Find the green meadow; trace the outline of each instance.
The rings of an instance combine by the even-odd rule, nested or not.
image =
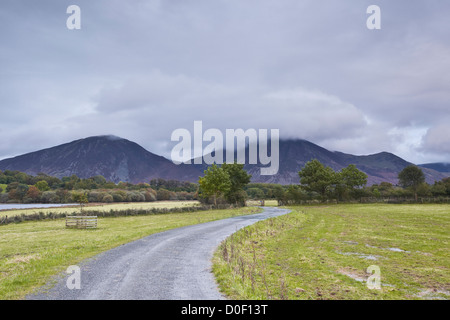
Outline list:
[[[35,289],[44,285],[55,275],[66,270],[68,266],[76,264],[85,259],[107,250],[131,241],[139,239],[148,235],[179,227],[201,223],[235,216],[259,212],[261,209],[254,207],[246,207],[237,209],[212,210],[182,213],[173,213],[105,218],[99,217],[97,230],[65,229],[65,219],[57,219],[16,223],[0,226],[0,299],[22,299]]]
[[[229,297],[235,299],[337,299],[341,300],[388,299],[450,299],[450,205],[438,205],[340,204],[327,206],[292,206],[290,214],[263,221],[242,229],[224,241],[214,254],[213,270],[222,291]]]
[[[414,205],[384,204],[340,204],[338,205],[292,206],[290,214],[262,221],[240,230],[224,241],[215,252],[213,260],[213,271],[220,288],[231,299],[353,299],[450,299],[450,206],[438,204]],[[259,207],[246,207],[238,209],[213,210],[183,213],[172,213],[134,216],[99,218],[97,230],[65,229],[63,219],[54,219],[16,223],[0,226],[0,299],[21,299],[46,283],[69,266],[119,245],[165,230],[234,216],[259,212]],[[120,204],[113,210],[118,210],[144,204]],[[178,205],[196,205],[178,201]],[[110,205],[96,207],[110,210]],[[369,287],[378,283],[379,287]]]

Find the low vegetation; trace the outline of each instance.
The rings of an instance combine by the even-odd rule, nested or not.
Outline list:
[[[251,178],[239,163],[208,167],[198,184],[171,180],[156,179],[135,185],[123,182],[113,183],[100,176],[84,179],[73,176],[60,179],[42,174],[32,176],[16,171],[0,171],[0,203],[79,203],[71,208],[36,209],[25,211],[4,211],[0,213],[0,299],[22,299],[34,289],[43,285],[53,276],[66,268],[98,253],[154,233],[178,227],[257,212],[263,198],[265,205],[290,205],[293,213],[264,221],[240,230],[223,242],[215,254],[213,270],[223,292],[233,299],[446,299],[450,297],[450,267],[448,235],[449,223],[449,205],[418,205],[348,204],[313,206],[297,205],[307,203],[363,202],[366,197],[372,202],[380,200],[402,197],[424,202],[420,197],[432,197],[431,202],[448,202],[450,194],[450,177],[428,186],[420,169],[414,166],[399,174],[400,187],[384,182],[378,185],[366,186],[366,175],[352,165],[337,172],[314,160],[309,162],[299,172],[299,185],[249,184]],[[64,215],[77,213],[99,216],[98,228],[93,230],[76,230],[64,228]],[[369,289],[367,285],[371,278],[367,270],[374,266],[380,270],[381,288]],[[222,205],[243,206],[246,201],[248,206],[233,209],[217,210]]]
[[[156,179],[151,180],[147,183],[132,184],[125,182],[114,183],[106,180],[103,176],[100,175],[85,179],[80,178],[74,175],[69,177],[57,178],[42,173],[34,176],[18,171],[5,170],[4,172],[0,171],[0,203],[72,203],[82,195],[86,197],[87,202],[113,203],[128,202],[143,202],[177,200],[196,200],[198,185],[193,183],[172,180]]]
[[[66,215],[79,215],[82,213],[92,215],[107,216],[114,216],[114,212],[118,215],[125,215],[128,211],[129,215],[160,213],[164,213],[163,210],[175,212],[178,208],[180,212],[184,209],[193,208],[193,209],[200,208],[200,203],[195,200],[190,201],[163,201],[149,202],[127,203],[114,203],[110,204],[106,203],[91,203],[84,206],[81,213],[80,204],[75,204],[61,207],[41,208],[13,209],[0,211],[0,219],[5,216],[12,218],[16,216],[22,217],[22,220],[27,220],[27,217],[35,215],[41,216],[41,220],[47,218],[51,219],[53,217],[62,217]]]
[[[292,206],[290,214],[260,222],[240,230],[222,243],[215,253],[213,270],[222,291],[232,299],[414,299],[450,299],[450,247],[448,233],[450,226],[449,205],[434,205],[341,204],[326,206]],[[380,289],[369,289],[368,283],[372,274],[366,271],[371,266],[379,267]]]
[[[151,234],[179,227],[242,215],[259,212],[260,208],[250,207],[234,209],[201,211],[185,213],[174,213],[108,218],[99,217],[97,229],[66,229],[64,219],[27,222],[0,226],[0,299],[22,299],[29,293],[47,283],[52,276],[66,270],[68,266],[76,264],[85,259],[112,248]]]
[[[83,198],[85,202],[104,203],[142,202],[183,200],[182,201],[198,200],[204,203],[217,205],[225,203],[241,205],[247,200],[273,199],[282,204],[303,204],[307,202],[356,202],[421,202],[450,203],[450,178],[445,178],[430,185],[425,182],[422,170],[415,166],[408,166],[398,174],[399,186],[386,182],[367,186],[367,175],[351,164],[339,171],[335,171],[316,160],[311,160],[299,172],[299,184],[287,185],[256,183],[250,183],[251,176],[244,170],[241,164],[226,164],[210,166],[197,183],[185,182],[173,180],[154,179],[146,183],[133,184],[124,182],[115,183],[108,181],[102,176],[98,176],[82,179],[74,175],[60,179],[43,174],[33,176],[17,171],[0,171],[0,203],[72,203]]]

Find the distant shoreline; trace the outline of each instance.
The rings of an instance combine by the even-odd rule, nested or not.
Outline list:
[[[72,206],[76,206],[78,205],[73,203],[63,204],[44,204],[35,203],[31,204],[0,204],[0,211],[12,210],[17,209],[26,209],[41,208],[62,207]]]

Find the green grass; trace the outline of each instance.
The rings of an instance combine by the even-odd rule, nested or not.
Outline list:
[[[294,211],[287,215],[256,223],[239,231],[221,244],[214,256],[213,271],[222,291],[232,299],[374,299],[450,299],[450,233],[450,205],[421,205],[353,204],[325,206],[302,206],[290,207]],[[368,289],[367,282],[372,274],[366,271],[373,264],[380,268],[381,289]]]
[[[144,202],[118,203],[113,203],[109,204],[101,203],[89,204],[83,207],[83,210],[88,210],[93,211],[104,212],[112,210],[139,209],[165,208],[169,209],[173,208],[190,207],[194,207],[200,205],[199,201],[194,200],[190,201],[166,201]],[[74,213],[80,213],[80,205],[73,205],[75,206],[60,207],[25,209],[17,209],[0,211],[0,217],[5,215],[12,216],[16,215],[38,213],[40,212],[47,213],[51,212],[56,213],[65,213],[69,214]]]
[[[247,207],[238,209],[216,210],[182,213],[176,213],[141,216],[134,216],[110,218],[98,218],[98,228],[93,230],[65,229],[65,219],[25,222],[0,226],[0,299],[22,299],[33,290],[46,284],[52,276],[66,270],[68,266],[76,264],[85,259],[112,248],[151,234],[183,226],[241,215],[259,212],[260,209]]]
[[[2,192],[0,192],[1,193],[6,193],[7,184],[0,184],[0,188],[2,189]]]

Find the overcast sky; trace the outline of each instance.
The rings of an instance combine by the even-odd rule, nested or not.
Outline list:
[[[53,146],[89,136],[111,134],[134,141],[152,152],[168,157],[175,143],[170,140],[172,131],[181,127],[193,131],[194,120],[202,120],[204,129],[279,129],[281,138],[303,138],[332,150],[361,155],[389,151],[415,163],[450,161],[450,0],[436,0],[151,0],[0,0],[0,159]],[[81,10],[81,30],[69,30],[66,25],[68,5],[77,4]],[[369,30],[366,25],[368,5],[377,4],[381,10],[381,30]]]

